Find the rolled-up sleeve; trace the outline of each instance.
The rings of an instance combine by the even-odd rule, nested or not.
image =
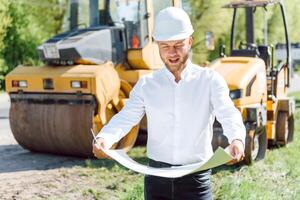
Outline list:
[[[228,139],[229,143],[236,139],[238,139],[242,141],[245,146],[245,140],[246,132],[245,127],[243,123],[241,114],[234,105],[229,95],[229,90],[227,84],[221,75],[214,71],[213,72],[212,78],[210,86],[210,101],[212,106],[213,112],[218,120],[221,124],[223,129],[223,133]]]
[[[112,117],[108,124],[105,125],[101,130],[97,137],[101,137],[104,138],[106,143],[107,147],[111,147],[115,142],[117,142],[123,137],[131,130],[133,126],[137,125],[145,114],[145,109],[143,96],[142,91],[144,80],[142,77],[135,85],[130,93],[129,98],[126,102],[125,105],[121,111]]]

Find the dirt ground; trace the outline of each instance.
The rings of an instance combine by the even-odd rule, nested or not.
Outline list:
[[[85,160],[77,158],[34,153],[25,150],[17,144],[11,133],[8,118],[8,109],[10,104],[8,96],[4,93],[0,93],[0,199],[44,199],[42,198],[48,199],[56,194],[63,193],[68,187],[68,185],[73,184],[72,188],[76,188],[76,183],[80,188],[87,184],[80,176],[71,176],[67,177],[69,172],[71,174],[76,171],[76,166],[82,166]],[[78,199],[75,194],[68,199]],[[56,187],[51,189],[51,195],[48,189],[52,187]]]
[[[54,155],[31,152],[22,148],[16,141],[12,135],[8,119],[10,102],[7,94],[0,92],[0,200],[17,200],[50,199],[69,200],[86,199],[117,200],[119,195],[116,190],[126,193],[126,188],[116,186],[116,179],[122,179],[123,185],[128,185],[136,180],[131,179],[130,172],[122,170],[119,171],[120,167],[110,160],[108,166],[101,167],[101,165],[94,168],[89,166],[98,161],[95,160],[89,160],[81,158]],[[113,176],[109,171],[114,171]]]

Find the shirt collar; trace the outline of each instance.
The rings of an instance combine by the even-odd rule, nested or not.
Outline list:
[[[185,80],[188,75],[188,73],[189,75],[191,71],[191,67],[192,63],[190,59],[187,60],[187,64],[186,66],[183,70],[181,74],[181,79],[184,80]],[[167,76],[171,81],[175,81],[175,76],[170,72],[166,66],[165,66],[164,70],[166,75],[167,75]]]

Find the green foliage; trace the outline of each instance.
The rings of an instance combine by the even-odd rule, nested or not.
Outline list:
[[[20,0],[16,1],[12,0],[0,0],[0,17],[2,21],[0,25],[0,70],[5,74],[12,70],[15,67],[20,64],[27,65],[39,65],[38,57],[36,49],[39,44],[40,44],[51,36],[59,32],[61,28],[66,7],[67,0],[45,0],[41,1],[37,0]]]
[[[219,47],[221,44],[225,44],[227,48],[227,54],[229,49],[229,43],[233,10],[231,9],[225,9],[221,8],[224,4],[231,2],[231,0],[186,0],[185,2],[187,10],[189,11],[195,31],[193,35],[194,39],[193,52],[193,62],[201,64],[207,60],[211,61],[215,59],[219,56]],[[264,35],[264,31],[267,31],[268,35],[268,43],[274,45],[279,42],[284,43],[285,41],[283,24],[281,16],[281,12],[279,6],[269,6],[266,11],[262,8],[257,8],[255,12],[255,41],[259,44],[263,44],[265,40]],[[300,22],[298,18],[300,7],[296,0],[285,1],[285,8],[287,17],[290,39],[291,42],[299,42],[300,38],[298,31],[300,27]],[[239,42],[244,42],[246,33],[245,28],[245,13],[244,9],[239,9],[237,13],[235,47],[238,47]],[[215,43],[215,51],[210,51],[206,50],[205,45],[205,31],[211,31],[214,33]]]
[[[207,51],[205,47],[205,32],[209,31],[213,32],[216,43],[216,48],[223,42],[228,43],[228,34],[230,30],[231,18],[231,12],[226,9],[221,9],[221,6],[229,0],[223,1],[225,0],[213,0],[215,1],[207,0],[191,0],[188,2],[190,9],[190,14],[193,25],[195,31],[193,35],[194,40],[193,51],[193,58],[194,62],[198,63],[202,63],[206,61],[209,56],[211,60],[212,59],[218,56],[218,48],[211,52]]]
[[[23,63],[31,59],[37,59],[36,53],[34,48],[37,46],[36,41],[33,35],[29,31],[24,28],[28,26],[29,22],[23,9],[19,6],[11,2],[8,6],[8,11],[7,16],[11,19],[9,24],[6,30],[6,34],[3,40],[4,48],[1,53],[4,59],[9,71],[15,66],[19,64]]]
[[[285,0],[285,5],[287,17],[289,33],[291,40],[291,42],[298,42],[300,41],[300,37],[299,30],[300,26],[299,15],[300,5],[298,0]],[[276,27],[276,22],[272,25]],[[278,14],[280,14],[279,12]]]
[[[3,40],[6,35],[6,30],[9,25],[11,21],[11,19],[7,16],[8,8],[9,1],[7,1],[1,0],[0,3],[0,17],[1,21],[0,26],[0,49],[3,49],[4,47]]]

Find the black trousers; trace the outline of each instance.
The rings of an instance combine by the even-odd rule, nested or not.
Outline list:
[[[145,200],[212,200],[211,182],[210,184],[211,169],[203,171],[177,178],[170,178],[160,177],[149,175],[145,175],[144,180],[144,196]],[[156,161],[149,159],[149,166],[159,168],[172,166],[171,164]]]

